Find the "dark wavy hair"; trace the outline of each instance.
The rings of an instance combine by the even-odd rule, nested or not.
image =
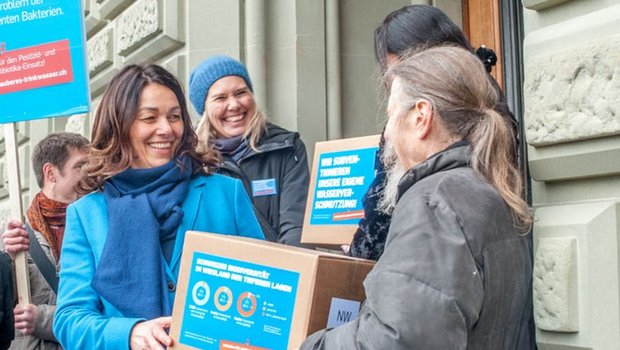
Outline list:
[[[457,45],[473,53],[473,48],[462,31],[446,14],[436,7],[425,5],[410,5],[390,13],[374,32],[375,56],[383,73],[387,70],[387,55],[392,54],[400,56],[413,49],[428,48],[448,44]]]
[[[96,112],[93,125],[89,155],[89,162],[86,168],[86,175],[78,185],[80,192],[86,193],[100,189],[105,180],[129,168],[133,157],[133,153],[130,137],[130,129],[137,116],[142,91],[148,85],[154,83],[162,85],[173,91],[179,103],[184,127],[183,133],[175,156],[186,155],[191,157],[195,172],[211,173],[218,163],[219,157],[215,151],[207,150],[203,153],[196,152],[198,140],[192,126],[183,89],[177,79],[169,72],[160,66],[153,64],[146,65],[131,65],[127,66],[114,76],[105,91]]]
[[[375,31],[374,35],[375,53],[382,75],[386,74],[388,70],[387,61],[388,54],[396,55],[400,60],[416,52],[435,47],[448,45],[462,48],[474,54],[473,48],[463,32],[448,16],[437,7],[426,5],[410,5],[394,11],[389,14]],[[485,74],[497,93],[498,97],[495,110],[503,116],[509,124],[516,145],[510,151],[513,164],[518,165],[518,124],[507,103],[505,96],[496,80],[489,74]],[[486,71],[490,72],[489,64],[496,63],[489,57],[491,50],[485,48],[477,51],[476,55],[485,66]],[[383,76],[385,86],[389,86],[392,79],[388,76]]]

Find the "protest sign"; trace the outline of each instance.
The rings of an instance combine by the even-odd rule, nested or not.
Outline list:
[[[0,0],[0,107],[0,123],[5,123],[84,113],[88,111],[89,101],[88,81],[85,60],[85,44],[83,25],[83,13],[80,0]]]
[[[12,217],[23,219],[15,122],[85,113],[89,107],[89,94],[85,55],[83,13],[80,0],[0,0],[0,123],[4,123],[6,151],[7,173]],[[26,253],[21,251],[15,258],[16,278],[19,304],[30,304],[29,283]]]
[[[332,245],[349,244],[360,220],[364,217],[363,205],[362,200],[375,176],[375,162],[380,136],[376,135],[364,137],[353,138],[321,142],[316,143],[301,240],[304,243],[328,246]]]

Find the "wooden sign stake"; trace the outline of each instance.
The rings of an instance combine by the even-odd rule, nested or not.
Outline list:
[[[21,186],[19,174],[18,148],[16,140],[16,127],[15,123],[4,124],[5,135],[6,155],[7,172],[10,206],[10,217],[19,219],[22,223],[24,219],[22,207]],[[14,259],[17,287],[18,303],[26,305],[31,303],[28,266],[27,257],[27,252],[19,252]]]

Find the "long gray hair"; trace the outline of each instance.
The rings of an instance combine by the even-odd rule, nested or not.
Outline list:
[[[387,72],[386,79],[398,79],[400,86],[398,100],[399,110],[395,114],[399,119],[421,99],[429,101],[436,116],[448,133],[452,136],[468,140],[473,149],[471,167],[497,190],[511,211],[516,225],[522,231],[528,231],[532,222],[530,209],[521,196],[523,183],[520,174],[511,161],[511,151],[514,147],[514,139],[505,119],[494,110],[498,94],[490,83],[483,65],[477,57],[462,48],[443,46],[412,53]]]

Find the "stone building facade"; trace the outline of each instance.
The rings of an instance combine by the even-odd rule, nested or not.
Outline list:
[[[525,132],[529,147],[528,156],[532,182],[532,200],[537,213],[534,228],[535,250],[534,294],[538,344],[540,349],[620,349],[620,168],[620,0],[571,1],[553,0],[524,0],[524,102]]]
[[[541,349],[620,349],[620,112],[620,0],[522,0],[523,57],[505,62],[522,62],[518,68],[523,70],[524,127],[532,185],[532,204],[537,209],[534,230],[535,252],[535,308],[538,344]],[[384,117],[372,45],[372,33],[388,12],[412,3],[425,3],[440,7],[461,25],[463,7],[469,2],[458,0],[172,0],[84,0],[89,75],[93,112],[109,79],[123,66],[130,63],[157,62],[174,72],[186,87],[190,70],[210,55],[224,53],[238,58],[248,65],[259,105],[273,122],[287,128],[299,131],[311,152],[315,141],[379,133]],[[18,123],[19,156],[24,207],[39,189],[30,168],[30,152],[33,146],[50,132],[65,130],[90,135],[90,115],[67,117]],[[0,159],[0,223],[9,216],[5,161]]]

